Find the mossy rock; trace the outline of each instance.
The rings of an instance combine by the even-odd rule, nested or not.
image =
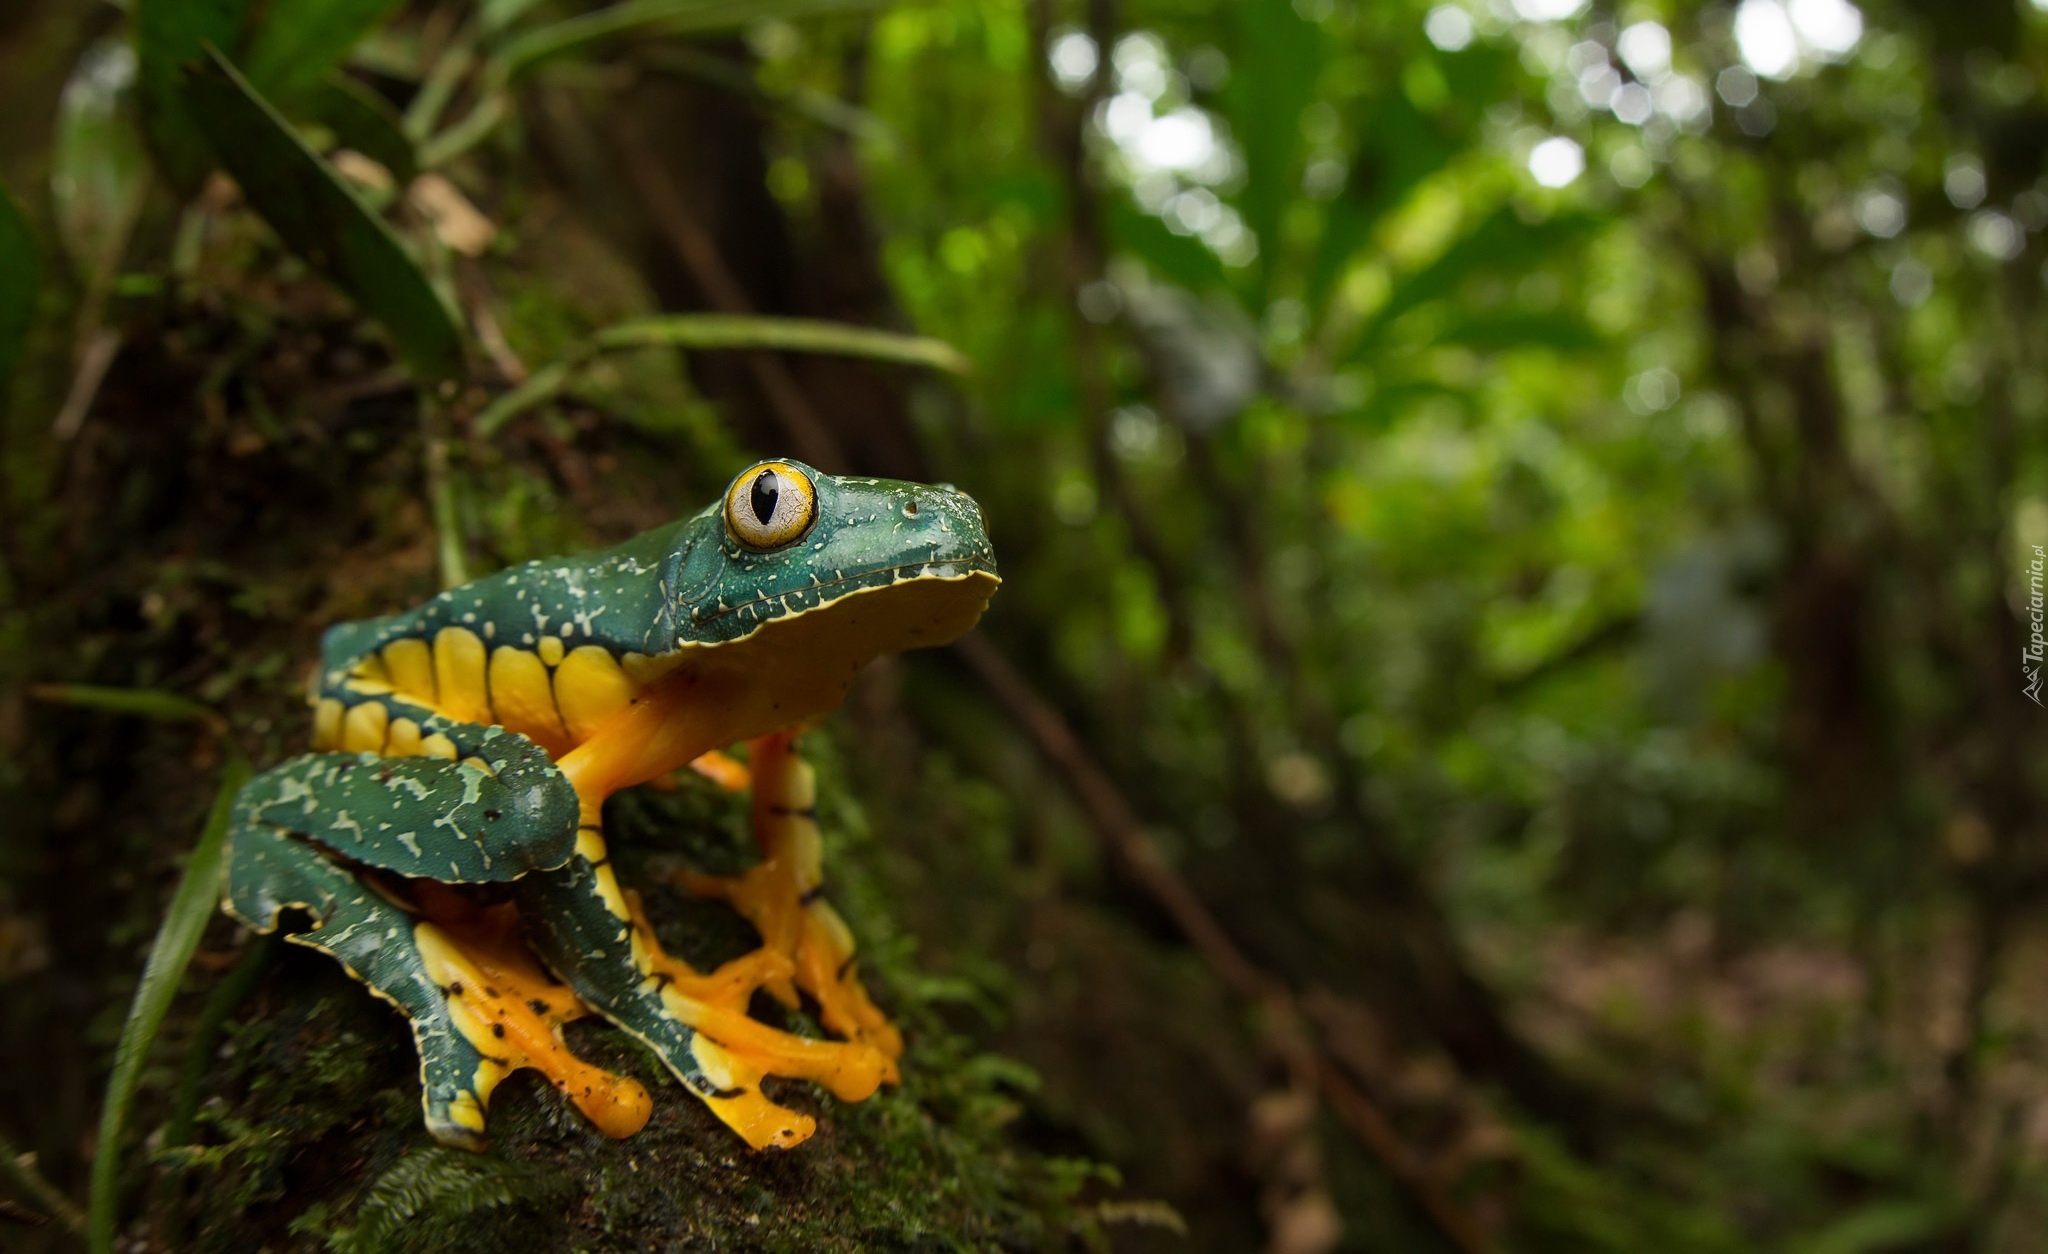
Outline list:
[[[1015,1145],[1008,1130],[1033,1077],[1016,1063],[976,1053],[934,1013],[894,990],[886,958],[873,975],[911,1036],[903,1085],[848,1105],[805,1083],[771,1081],[775,1099],[818,1118],[819,1134],[795,1151],[753,1153],[626,1035],[592,1019],[570,1026],[571,1045],[586,1059],[641,1079],[656,1098],[647,1129],[625,1142],[609,1141],[533,1073],[517,1073],[493,1097],[490,1150],[476,1155],[432,1144],[420,1123],[416,1060],[404,1022],[320,954],[284,945],[207,1070],[193,1145],[157,1150],[147,1211],[135,1232],[175,1250],[393,1254],[434,1251],[758,1250],[762,1251],[1059,1249],[1100,1242],[1074,1197],[1098,1169]],[[622,797],[610,813],[628,882],[640,884],[661,939],[693,962],[714,963],[752,947],[752,931],[721,905],[692,901],[660,884],[665,860],[715,871],[736,870],[751,856],[742,805],[709,789],[686,786],[671,793]],[[757,1011],[782,1026],[815,1033],[815,1025],[762,999]]]

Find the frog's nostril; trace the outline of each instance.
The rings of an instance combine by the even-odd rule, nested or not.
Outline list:
[[[906,517],[916,517],[919,512],[917,502],[911,499],[904,507],[903,512]]]

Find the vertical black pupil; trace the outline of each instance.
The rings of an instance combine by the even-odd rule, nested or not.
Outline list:
[[[765,527],[774,516],[779,495],[779,476],[772,470],[764,470],[753,482],[750,495],[751,506],[759,522]]]

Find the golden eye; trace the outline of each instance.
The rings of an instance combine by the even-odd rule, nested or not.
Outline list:
[[[729,488],[725,502],[725,520],[733,536],[747,547],[765,551],[783,547],[802,537],[815,519],[817,507],[814,487],[805,473],[786,463],[769,462],[744,472]]]

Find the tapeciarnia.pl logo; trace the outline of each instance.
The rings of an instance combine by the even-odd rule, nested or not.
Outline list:
[[[2024,648],[2022,658],[2025,683],[2023,691],[2037,706],[2042,706],[2043,670],[2044,656],[2048,656],[2048,638],[2044,638],[2044,565],[2048,565],[2048,553],[2044,553],[2044,546],[2034,545],[2030,565],[2028,610],[2031,630],[2029,642]]]

